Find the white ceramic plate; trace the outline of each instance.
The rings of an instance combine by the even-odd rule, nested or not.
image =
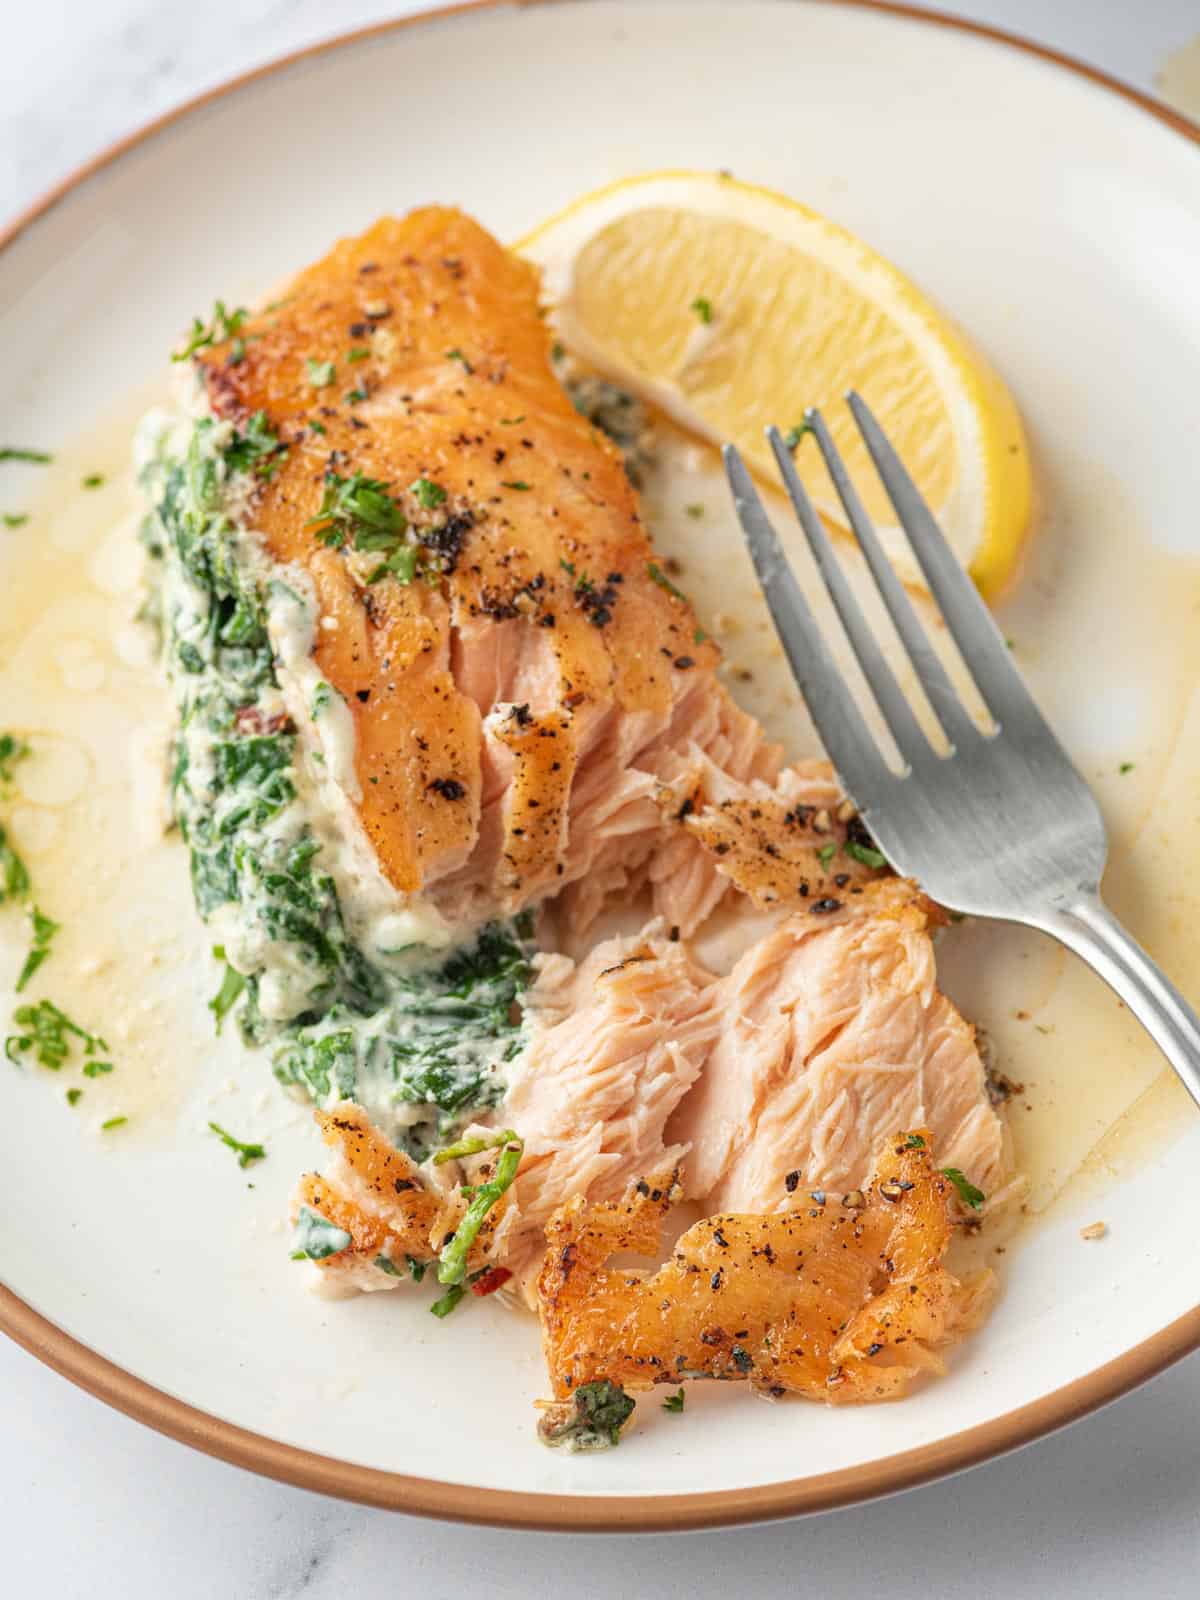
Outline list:
[[[457,201],[512,238],[582,191],[628,173],[669,166],[719,167],[790,192],[853,228],[909,272],[968,327],[1014,385],[1036,445],[1047,516],[1033,567],[1011,611],[1042,693],[1128,845],[1116,872],[1119,906],[1194,991],[1179,930],[1196,924],[1179,841],[1195,832],[1195,788],[1181,789],[1179,760],[1197,748],[1193,661],[1180,644],[1180,609],[1196,607],[1195,445],[1200,411],[1200,154],[1184,128],[1087,75],[980,33],[854,5],[581,3],[486,8],[369,33],[254,75],[162,123],[103,159],[16,226],[0,260],[0,441],[68,446],[56,482],[119,466],[133,391],[158,370],[182,322],[214,298],[248,299],[382,212],[429,200]],[[65,929],[56,969],[66,994],[112,1037],[119,1069],[70,1112],[48,1073],[0,1069],[0,1155],[8,1195],[0,1245],[0,1324],[61,1370],[150,1423],[248,1466],[333,1492],[434,1514],[552,1527],[681,1527],[827,1506],[903,1486],[1018,1444],[1109,1398],[1200,1342],[1200,1276],[1189,1197],[1200,1158],[1200,1128],[1157,1079],[1159,1065],[1097,989],[1091,1043],[1039,1046],[1063,1127],[1084,1153],[1142,1090],[1169,1113],[1133,1161],[1111,1141],[1017,1252],[998,1314],[942,1381],[900,1406],[850,1411],[757,1403],[723,1389],[601,1458],[563,1458],[533,1444],[531,1400],[544,1386],[532,1327],[484,1303],[442,1325],[399,1295],[334,1306],[299,1293],[275,1219],[315,1144],[306,1119],[270,1089],[223,1090],[238,1050],[208,1036],[206,940],[188,918],[182,852],[133,835],[128,730],[162,703],[144,668],[105,642],[124,605],[120,545],[102,536],[121,486],[57,499],[27,527],[0,535],[0,722],[44,730],[50,752],[18,819]],[[209,1115],[270,1142],[271,1159],[246,1175],[203,1129]],[[1119,1043],[1129,1072],[1094,1105],[1095,1062]],[[1038,1005],[1050,1004],[1062,963],[1033,950]],[[32,479],[4,467],[1,510],[33,497]],[[78,745],[48,737],[83,705],[89,733]],[[27,537],[44,526],[42,581],[30,590]],[[1102,1245],[1082,1245],[1078,1225],[1097,1215],[1110,1225]],[[958,965],[987,962],[987,929],[957,953]],[[1137,753],[1134,787],[1115,783],[1117,757]],[[1139,593],[1165,609],[1160,647]],[[1131,608],[1143,623],[1137,650],[1121,620]],[[131,1123],[102,1137],[98,1121],[121,1111]]]

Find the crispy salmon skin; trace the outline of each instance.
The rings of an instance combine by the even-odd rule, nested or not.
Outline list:
[[[697,1378],[743,1380],[771,1395],[794,1393],[835,1405],[901,1397],[921,1374],[943,1370],[940,1351],[983,1318],[994,1288],[990,1271],[962,1283],[942,1264],[953,1232],[951,1184],[934,1166],[928,1129],[896,1134],[881,1144],[871,1184],[847,1195],[796,1193],[789,1210],[771,1215],[717,1214],[687,1229],[664,1265],[653,1273],[605,1265],[616,1251],[657,1254],[663,1220],[680,1193],[675,1173],[640,1181],[623,1201],[589,1206],[577,1198],[556,1213],[547,1231],[548,1247],[537,1287],[543,1343],[556,1401],[567,1401],[581,1386],[604,1383],[635,1390]]]

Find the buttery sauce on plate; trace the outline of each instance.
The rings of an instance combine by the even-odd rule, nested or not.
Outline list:
[[[162,758],[172,713],[149,628],[134,619],[140,596],[139,499],[128,460],[136,420],[159,394],[146,392],[118,410],[100,429],[58,451],[52,466],[4,465],[0,510],[31,513],[23,526],[0,529],[0,727],[32,741],[0,816],[30,870],[38,906],[62,925],[49,958],[21,1000],[50,997],[84,1027],[105,1035],[115,1072],[85,1082],[78,1061],[47,1077],[47,1091],[86,1087],[72,1114],[96,1124],[120,1114],[130,1121],[104,1137],[144,1139],[173,1124],[189,1090],[189,1062],[214,1048],[206,998],[220,979],[191,901],[185,850],[169,831]],[[1111,479],[1092,469],[1070,474],[1087,492],[1054,493],[1013,594],[998,610],[1018,665],[1101,801],[1110,830],[1109,903],[1187,994],[1200,997],[1200,693],[1200,560],[1158,550]],[[941,980],[967,1015],[985,1030],[997,1069],[1013,1084],[1009,1115],[1031,1212],[1043,1214],[1057,1197],[1097,1204],[1106,1183],[1158,1152],[1192,1113],[1190,1102],[1135,1020],[1080,963],[1043,936],[1000,924],[965,922],[940,935]],[[644,490],[648,523],[668,570],[725,649],[730,690],[795,754],[813,753],[817,744],[756,586],[715,456],[668,433]],[[0,911],[0,979],[6,1007],[29,940],[27,920],[7,906]],[[771,511],[827,632],[834,626],[788,507],[771,497]],[[873,621],[879,611],[857,558],[842,552]],[[90,474],[104,475],[100,488],[81,486]]]

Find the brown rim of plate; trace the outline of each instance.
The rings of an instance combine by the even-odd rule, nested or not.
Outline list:
[[[260,1435],[199,1410],[136,1377],[85,1346],[0,1284],[0,1329],[43,1363],[123,1413],[211,1456],[295,1486],[378,1507],[456,1521],[531,1530],[605,1532],[670,1532],[760,1521],[834,1509],[914,1487],[984,1462],[1062,1428],[1150,1379],[1200,1346],[1200,1305],[1116,1359],[1028,1404],[928,1445],[842,1470],[742,1489],[646,1497],[563,1495],[492,1489],[415,1477],[337,1460]],[[67,195],[156,134],[202,107],[305,59],[401,29],[500,6],[567,3],[562,0],[461,0],[456,4],[347,32],[255,68],[174,108],[80,166],[0,231],[2,251]],[[1200,145],[1200,126],[1102,71],[1004,30],[889,0],[819,0],[952,29],[996,42],[1061,67],[1138,107],[1172,130]]]

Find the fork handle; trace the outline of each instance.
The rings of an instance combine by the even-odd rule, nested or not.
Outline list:
[[[1104,905],[1098,894],[1087,894],[1067,907],[1057,908],[1038,920],[1036,925],[1060,940],[1093,968],[1128,1006],[1163,1052],[1195,1102],[1200,1107],[1200,1018],[1163,972]]]

